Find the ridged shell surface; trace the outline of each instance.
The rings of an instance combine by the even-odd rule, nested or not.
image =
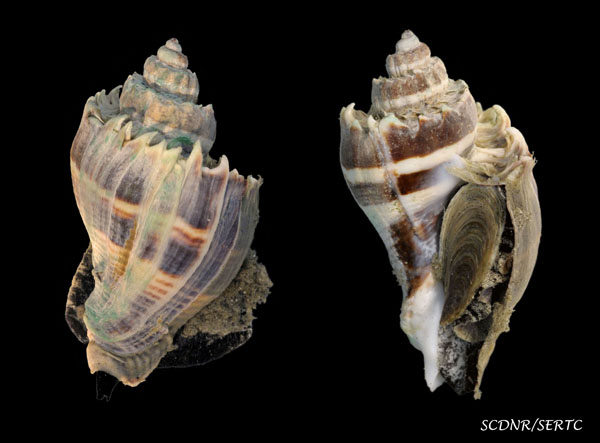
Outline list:
[[[197,105],[198,79],[187,67],[187,60],[177,40],[171,39],[145,62],[143,76],[135,73],[127,79],[120,97],[118,87],[106,95],[103,91],[88,100],[71,152],[71,170],[76,201],[90,238],[95,286],[85,305],[84,319],[89,339],[87,354],[91,372],[100,370],[110,373],[126,384],[134,386],[144,380],[170,348],[174,334],[187,320],[222,292],[235,276],[248,252],[258,218],[258,191],[261,181],[230,171],[227,157],[222,157],[216,166],[206,156],[216,136],[216,124],[211,106]]]
[[[505,204],[514,190],[527,186],[527,224],[531,230],[527,246],[530,252],[537,251],[540,229],[539,204],[531,170],[534,162],[519,132],[505,125],[509,119],[500,107],[494,107],[484,113],[471,95],[465,81],[448,79],[444,64],[410,31],[405,31],[396,46],[396,52],[387,58],[388,77],[374,78],[372,86],[372,106],[368,113],[356,110],[353,104],[341,110],[341,143],[340,160],[344,176],[353,195],[385,243],[393,270],[403,290],[401,326],[413,345],[424,353],[426,383],[433,390],[445,381],[440,364],[448,340],[440,338],[443,311],[446,319],[462,316],[474,295],[464,295],[460,282],[446,281],[440,276],[440,233],[445,210],[458,189],[468,183],[498,187],[494,193],[472,191],[467,195],[478,201],[470,206]],[[498,258],[496,251],[507,229],[502,222],[504,208],[494,208],[471,212],[471,218],[452,220],[452,226],[462,225],[460,242],[446,242],[450,248],[467,248],[463,250],[444,250],[445,257],[457,257],[444,272],[464,277],[455,267],[459,261],[470,274],[484,280]],[[534,254],[520,280],[528,281],[536,259]],[[484,228],[489,218],[497,222],[495,232]],[[478,384],[464,389],[478,392]],[[462,202],[456,204],[463,209],[470,207]],[[448,294],[462,293],[448,298]],[[450,291],[449,287],[462,289]]]

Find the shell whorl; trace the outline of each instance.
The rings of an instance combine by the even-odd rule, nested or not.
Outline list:
[[[408,29],[403,33],[401,38],[396,45],[396,52],[386,58],[386,67],[389,78],[381,77],[373,80],[372,95],[373,108],[388,112],[392,111],[398,112],[407,107],[421,103],[434,101],[438,97],[443,95],[448,88],[449,81],[444,64],[438,57],[431,57],[430,48],[421,41]]]
[[[177,39],[173,38],[168,40],[165,45],[160,48],[157,53],[159,60],[173,67],[180,68],[180,69],[188,67],[188,60],[186,56],[182,52],[182,48]]]
[[[133,119],[139,121],[146,127],[158,130],[169,140],[180,139],[186,155],[197,139],[201,141],[203,153],[209,151],[216,137],[216,123],[211,105],[206,106],[198,105],[199,83],[196,74],[188,69],[188,59],[181,51],[181,44],[173,37],[157,50],[157,55],[149,56],[144,65],[143,76],[136,73],[130,75],[124,85],[120,101],[121,112],[130,112]]]
[[[144,67],[144,79],[155,88],[175,95],[179,97],[184,101],[188,101],[193,103],[197,102],[199,91],[199,83],[196,74],[187,69],[188,65],[188,58],[182,53],[182,49],[177,39],[171,38],[166,44],[159,48],[156,56],[150,56],[146,61]]]

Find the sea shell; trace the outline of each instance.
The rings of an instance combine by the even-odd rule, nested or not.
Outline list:
[[[234,279],[248,253],[258,219],[258,191],[262,181],[230,171],[228,159],[224,155],[217,165],[207,155],[215,139],[216,127],[212,106],[196,105],[199,89],[198,78],[187,68],[188,61],[176,39],[171,39],[145,62],[143,76],[136,73],[128,77],[119,96],[119,86],[106,95],[104,90],[87,100],[79,129],[71,148],[71,171],[76,201],[91,242],[91,260],[94,287],[85,304],[82,327],[87,331],[87,357],[91,372],[105,371],[131,387],[139,384],[156,368],[163,356],[173,348],[173,336],[188,320],[222,293]],[[73,325],[73,315],[68,306],[67,319]]]
[[[531,171],[535,162],[521,133],[512,127],[505,111],[497,105],[485,111],[473,99],[465,82],[448,79],[443,61],[430,55],[430,50],[410,31],[405,31],[396,46],[396,53],[387,57],[388,78],[373,79],[372,106],[368,114],[355,109],[353,104],[341,110],[341,163],[344,176],[355,199],[373,224],[386,245],[393,270],[403,290],[401,326],[413,345],[424,353],[425,380],[432,391],[446,381],[457,393],[474,392],[479,399],[482,376],[499,334],[508,330],[509,317],[524,292],[534,268],[541,232],[541,218],[536,184]]]

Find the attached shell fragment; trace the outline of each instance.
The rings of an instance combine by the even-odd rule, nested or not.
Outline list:
[[[505,194],[507,214],[505,227],[498,246],[499,250],[491,269],[487,273],[479,288],[473,301],[456,320],[439,328],[440,370],[448,384],[459,393],[474,392],[477,399],[481,396],[480,386],[484,372],[499,335],[509,330],[509,319],[525,291],[535,266],[541,233],[541,215],[536,184],[532,172],[535,162],[529,151],[522,135],[517,129],[510,127],[510,119],[501,107],[495,106],[480,114],[476,143],[470,153],[464,159],[463,167],[452,171],[468,182],[480,186],[499,188]]]
[[[457,319],[471,303],[477,290],[481,287],[485,277],[489,272],[498,254],[501,237],[504,230],[506,207],[505,199],[499,187],[466,184],[458,191],[449,204],[445,212],[441,229],[440,248],[440,261],[442,265],[445,301],[440,324],[444,326]]]
[[[386,245],[393,270],[403,290],[401,326],[413,345],[424,353],[426,382],[432,391],[445,381],[459,392],[474,391],[477,397],[482,374],[499,332],[507,328],[509,313],[498,292],[511,290],[511,300],[518,300],[524,291],[535,264],[541,229],[539,202],[532,172],[534,161],[521,134],[511,126],[506,114],[498,105],[483,112],[473,99],[465,82],[449,79],[443,63],[410,31],[405,31],[386,63],[389,78],[373,79],[371,110],[367,113],[355,110],[353,104],[342,109],[340,161],[346,181],[357,202],[371,221]],[[476,327],[465,320],[466,313],[472,313],[479,321],[488,318],[488,327]],[[465,362],[466,351],[475,356],[475,376]],[[467,339],[484,344],[478,349],[466,348]]]
[[[76,201],[91,241],[94,287],[85,304],[83,319],[89,342],[87,350],[88,362],[92,372],[103,371],[113,375],[125,384],[135,386],[145,379],[173,347],[173,336],[187,321],[222,293],[234,279],[248,253],[258,219],[258,190],[262,181],[230,171],[228,159],[223,156],[217,164],[207,155],[215,139],[216,127],[212,107],[196,105],[199,90],[197,76],[187,69],[187,60],[177,40],[171,39],[145,62],[144,75],[134,74],[127,79],[120,98],[116,87],[107,97],[103,91],[88,100],[71,152],[71,168]]]

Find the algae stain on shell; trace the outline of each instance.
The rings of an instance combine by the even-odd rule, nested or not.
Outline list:
[[[220,311],[225,316],[227,308],[251,313],[257,303],[264,301],[272,284],[250,248],[258,218],[258,193],[263,180],[241,176],[235,169],[230,171],[228,159],[224,155],[217,163],[207,155],[216,138],[216,122],[211,106],[197,105],[199,86],[197,76],[188,69],[188,61],[176,39],[171,39],[145,62],[143,76],[135,73],[128,78],[119,97],[119,86],[106,95],[103,91],[88,99],[71,151],[71,171],[76,202],[90,238],[90,246],[76,274],[67,301],[66,319],[72,330],[81,341],[88,343],[87,354],[90,370],[108,372],[126,385],[134,386],[145,380],[166,355],[173,356],[187,347],[184,359],[172,359],[183,366],[207,362],[235,348],[247,340],[251,333],[251,319],[223,319],[219,334],[215,334],[214,325],[219,323],[218,315],[212,319],[213,329],[207,333],[196,327],[206,337],[215,336],[194,345],[189,344],[190,335],[180,333],[182,327],[199,313],[216,312],[222,295],[229,300]],[[202,348],[216,343],[220,349],[203,354]],[[245,296],[232,295],[233,290],[242,288]]]

